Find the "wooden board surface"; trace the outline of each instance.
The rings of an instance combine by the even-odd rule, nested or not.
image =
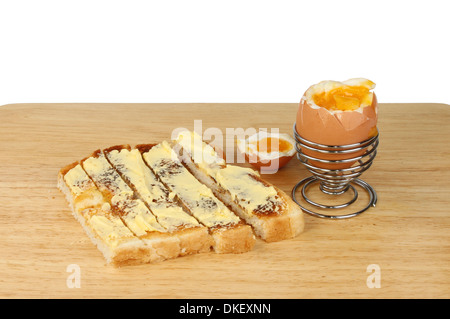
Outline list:
[[[173,129],[180,127],[194,129],[194,120],[202,120],[202,130],[215,126],[225,132],[225,128],[279,128],[280,132],[291,133],[298,104],[16,104],[0,106],[0,298],[278,298],[450,298],[450,106],[442,104],[379,104],[379,119],[380,143],[374,165],[361,177],[376,189],[379,198],[377,206],[354,218],[343,220],[327,220],[305,215],[305,231],[295,239],[272,243],[258,241],[253,251],[238,255],[199,254],[166,261],[158,264],[127,267],[118,269],[106,266],[102,255],[90,241],[71,214],[63,196],[56,187],[57,172],[62,166],[89,155],[94,149],[125,143],[133,144],[158,142],[170,138]],[[265,178],[289,193],[297,181],[309,175],[297,159],[293,159],[284,169]],[[79,265],[81,288],[69,288],[67,266]],[[367,279],[373,274],[369,265],[379,266],[380,288],[368,288]]]

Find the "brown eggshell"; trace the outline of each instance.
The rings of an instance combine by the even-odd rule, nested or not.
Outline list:
[[[377,115],[376,111],[377,103],[377,99],[374,93],[371,105],[363,108],[363,112],[349,111],[333,113],[322,107],[318,108],[312,108],[306,99],[301,100],[297,114],[296,121],[296,131],[301,137],[313,142],[326,145],[344,145],[358,143],[376,135]],[[326,154],[301,148],[303,153],[320,159],[333,160],[341,160],[363,155],[365,150],[348,154]],[[335,164],[321,163],[313,160],[311,163],[321,168],[334,169],[342,169],[351,167],[355,162]]]

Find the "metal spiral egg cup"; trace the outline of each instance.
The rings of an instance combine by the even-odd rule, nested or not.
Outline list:
[[[337,146],[323,145],[306,140],[298,135],[295,123],[293,128],[296,145],[297,157],[301,162],[313,175],[302,180],[295,185],[292,191],[292,198],[305,212],[317,217],[333,219],[341,219],[353,217],[362,213],[371,207],[375,207],[377,200],[377,196],[375,191],[369,184],[358,178],[359,176],[371,166],[377,152],[377,148],[379,141],[377,135],[365,141],[359,143]],[[301,193],[305,201],[314,206],[326,209],[341,209],[349,206],[357,200],[358,196],[358,192],[352,183],[358,185],[367,191],[369,195],[369,203],[362,209],[353,213],[338,215],[329,215],[315,212],[302,206],[296,199],[296,192],[299,187],[303,185]],[[349,190],[353,191],[353,198],[345,203],[337,205],[327,205],[316,202],[310,199],[306,194],[306,189],[315,182],[319,182],[319,187],[322,192],[329,195],[336,196],[343,194]],[[304,149],[324,154],[351,154],[355,152],[364,153],[353,157],[339,160],[321,159],[306,154],[301,150]],[[314,162],[322,163],[331,165],[336,164],[350,163],[354,162],[350,168],[332,169],[318,167]]]

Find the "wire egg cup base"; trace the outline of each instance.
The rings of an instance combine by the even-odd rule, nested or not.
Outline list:
[[[377,200],[377,195],[374,189],[366,182],[358,177],[371,166],[377,152],[377,148],[379,140],[377,135],[365,141],[358,143],[338,146],[318,144],[307,140],[303,138],[297,133],[295,123],[294,126],[294,135],[296,142],[297,159],[314,175],[303,179],[296,184],[292,191],[292,198],[304,211],[312,216],[331,219],[341,219],[350,218],[361,214],[371,207],[375,207]],[[313,206],[326,210],[336,210],[345,208],[350,206],[358,200],[358,192],[354,185],[356,185],[365,190],[369,196],[368,204],[355,212],[342,214],[326,214],[311,210],[300,204],[296,197],[297,190],[302,186],[301,191],[302,196],[305,201]],[[354,194],[351,199],[344,203],[335,205],[329,205],[320,203],[313,200],[307,196],[307,189],[316,183],[319,183],[319,189],[325,194],[338,197],[350,191]],[[302,149],[311,151],[315,154],[338,155],[346,155],[345,159],[334,160],[315,157],[305,154]],[[347,162],[351,166],[346,168],[332,169],[333,165],[340,167]],[[317,163],[327,164],[325,165],[318,165]],[[357,155],[350,157],[353,153]]]
[[[309,198],[306,193],[308,187],[319,180],[313,176],[310,176],[302,180],[295,185],[292,191],[292,198],[305,212],[316,217],[335,219],[342,219],[354,217],[362,213],[371,207],[375,207],[377,200],[377,196],[375,191],[369,184],[362,180],[357,178],[347,185],[344,191],[334,194],[328,193],[322,189],[322,185],[320,183],[319,187],[322,192],[331,195],[341,195],[350,189],[353,193],[353,197],[348,201],[344,203],[336,205],[328,205],[319,203]],[[313,211],[300,204],[296,197],[296,193],[298,188],[303,185],[301,192],[303,199],[308,203],[314,206],[325,209],[342,209],[347,207],[357,201],[358,197],[358,192],[354,186],[350,184],[353,183],[361,187],[367,191],[369,195],[369,203],[363,208],[355,212],[341,215],[333,215],[325,214]]]

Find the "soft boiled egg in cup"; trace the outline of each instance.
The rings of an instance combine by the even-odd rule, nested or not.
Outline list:
[[[309,87],[300,101],[296,119],[296,132],[304,139],[311,142],[332,147],[324,150],[333,150],[332,146],[352,145],[363,142],[377,135],[377,97],[372,91],[375,87],[375,82],[362,78],[355,78],[343,82],[335,81],[323,81]],[[344,160],[344,162],[328,163],[315,161],[311,162],[319,167],[329,169],[344,169],[352,166],[354,162],[345,162],[345,160],[364,154],[365,150],[348,154],[340,154],[320,153],[304,148],[302,152],[318,159],[329,160]]]
[[[303,95],[299,104],[294,131],[299,160],[304,164],[313,175],[303,179],[295,185],[292,191],[292,196],[295,202],[301,206],[304,211],[318,217],[335,219],[348,218],[358,215],[377,203],[377,196],[375,190],[369,185],[358,177],[370,167],[376,155],[376,149],[378,145],[377,114],[377,98],[372,91],[376,84],[369,80],[361,78],[355,78],[343,82],[335,81],[323,81],[309,87]],[[358,192],[354,185],[366,190],[369,196],[369,203],[363,208],[351,213],[325,215],[317,211],[313,211],[301,205],[295,198],[296,189],[303,184],[301,194],[306,202],[322,209],[329,209],[334,210],[348,207],[358,199]],[[324,200],[323,196],[317,201],[308,196],[307,187],[319,181],[319,188],[325,195],[334,195]],[[338,200],[335,196],[345,194],[349,189],[354,197],[346,195]],[[343,198],[349,201],[341,202]]]
[[[244,154],[245,158],[251,165],[260,170],[261,173],[274,173],[287,164],[292,159],[296,152],[295,147],[295,140],[290,135],[283,133],[277,133],[264,131],[260,131],[244,139],[237,139],[237,147],[240,152]]]

